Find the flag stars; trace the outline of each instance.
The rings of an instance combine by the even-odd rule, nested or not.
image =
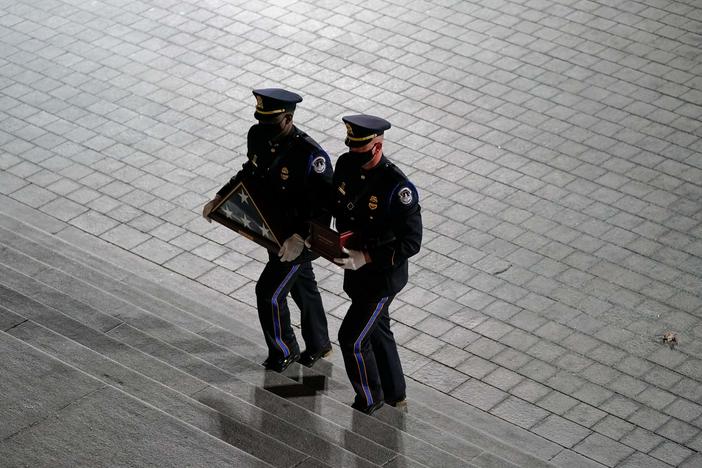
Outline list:
[[[251,224],[251,220],[244,214],[241,219],[242,224],[247,228],[249,228]]]

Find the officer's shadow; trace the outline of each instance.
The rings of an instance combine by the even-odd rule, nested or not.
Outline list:
[[[280,407],[281,400],[276,405],[280,411],[288,411],[289,420],[302,429],[318,431],[320,427],[320,419],[313,413],[320,413],[323,404],[321,395],[327,387],[327,376],[306,372],[306,368],[298,364],[293,364],[281,374],[269,371],[265,372],[263,389],[259,388],[256,394],[257,398],[266,399],[270,398],[272,394],[285,400],[284,404]]]
[[[294,364],[281,375],[270,371],[265,372],[265,379],[263,388],[257,388],[256,396],[262,400],[277,400],[274,406],[278,409],[277,415],[307,434],[301,433],[298,443],[300,449],[314,455],[316,459],[328,462],[334,458],[331,452],[333,444],[332,439],[324,435],[330,430],[329,421],[325,421],[322,397],[322,393],[328,386],[327,376],[309,372],[305,367],[298,364]]]
[[[270,371],[265,373],[263,388],[268,391],[286,399],[306,397],[312,397],[326,389],[327,383],[327,377],[324,375],[306,375],[301,365],[294,364],[281,375]],[[288,379],[282,378],[283,376]]]
[[[355,410],[352,411],[351,422],[351,432],[355,435],[360,435],[386,448],[401,454],[405,452],[404,437],[407,436],[405,430],[407,422],[407,413],[386,405],[376,411],[370,416]],[[345,433],[345,443],[352,443],[350,434]],[[402,466],[401,463],[396,466]]]

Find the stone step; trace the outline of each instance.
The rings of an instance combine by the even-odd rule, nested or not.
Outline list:
[[[169,466],[266,467],[270,465],[161,411],[54,358],[0,330],[0,393],[2,397],[0,408],[0,457],[3,466],[61,467],[96,466],[108,459],[113,466]],[[12,331],[23,327],[31,322],[23,320]],[[15,320],[11,317],[4,317],[2,321]]]
[[[478,409],[469,406],[420,383],[407,378],[409,400],[414,414],[421,406],[423,420],[428,414],[438,427],[454,429],[457,435],[493,453],[500,453],[501,457],[519,466],[554,466],[544,461],[563,451],[563,447],[540,437]],[[218,293],[217,298],[213,298],[198,284],[189,281],[181,285],[179,291],[194,291],[190,296],[201,300],[206,299],[206,306],[169,289],[158,286],[149,289],[162,299],[194,314],[201,310],[208,311],[216,310],[223,314],[240,309],[249,309],[249,321],[252,314],[257,313],[253,309]],[[343,363],[338,347],[334,344],[335,352],[331,359],[337,366],[329,366],[329,361],[323,361],[315,366],[315,371],[331,376],[334,368],[350,393],[351,388],[346,379]],[[95,241],[99,246],[103,241],[96,240],[69,227],[60,233],[68,241],[85,246]],[[236,334],[239,340],[244,336],[260,337],[260,330],[250,328],[245,323],[239,327],[246,332]],[[257,343],[258,350],[255,355],[247,355],[251,359],[257,359],[266,350]],[[445,407],[451,409],[444,412],[436,411],[437,403],[443,401]],[[80,250],[79,255],[93,255]],[[123,254],[131,258],[131,254],[121,251],[119,255]],[[228,346],[236,346],[237,339]],[[571,452],[576,458],[583,458],[579,455]],[[229,330],[240,328],[222,327]],[[136,276],[131,276],[132,281],[136,281]],[[463,422],[470,421],[470,426]],[[584,459],[584,466],[589,466]],[[593,467],[601,466],[593,463]]]
[[[519,466],[552,466],[542,460],[550,458],[563,451],[561,447],[476,409],[460,403],[432,389],[408,379],[412,397],[412,413],[420,420],[429,422],[435,427],[452,428],[455,435],[487,452],[482,457],[489,457],[491,453],[495,453]],[[161,286],[149,281],[144,281],[123,269],[98,260],[93,255],[37,230],[30,229],[32,238],[40,242],[49,242],[53,252],[59,251],[71,257],[80,259],[80,263],[89,263],[107,273],[123,280],[127,279],[142,286],[146,283],[150,284],[148,290],[153,294],[158,294],[166,302],[176,302],[176,308],[187,308],[191,310],[207,310],[190,299],[171,292]],[[237,329],[240,325],[240,321],[232,319],[222,320],[223,314],[211,314],[225,329]],[[234,348],[238,353],[247,350],[254,352],[246,356],[251,360],[261,352],[247,343]],[[434,410],[437,400],[448,401],[443,407],[460,406],[461,411],[452,410],[443,412]],[[344,390],[347,399],[350,394],[345,375],[342,370],[337,376],[342,383],[338,390]],[[0,225],[21,227],[25,224],[8,217],[3,217],[0,221]],[[261,331],[248,329],[250,336],[258,336]],[[479,422],[482,427],[478,429],[474,427],[474,421]],[[329,372],[326,366],[318,366],[325,372]],[[78,235],[72,231],[72,237]],[[527,452],[537,454],[539,458]],[[417,397],[421,395],[421,402]],[[229,346],[233,346],[231,340]]]
[[[376,466],[397,457],[395,453],[355,434],[345,434],[332,443],[266,411],[248,401],[258,398],[279,400],[276,410],[285,410],[285,400],[275,395],[261,397],[259,393],[268,393],[215,370],[209,369],[210,377],[217,380],[219,387],[215,388],[190,373],[181,371],[110,336],[88,327],[61,313],[56,307],[63,308],[62,304],[54,302],[52,307],[35,301],[4,285],[9,281],[26,284],[35,289],[37,283],[30,278],[13,278],[13,273],[3,269],[0,273],[0,291],[4,306],[0,306],[0,321],[11,323],[8,332],[75,366],[99,379],[128,388],[133,395],[207,432],[256,455],[275,466],[288,466],[286,461],[297,458],[298,450],[290,451],[286,444],[332,466]],[[357,447],[364,457],[354,455],[338,445],[345,442]],[[229,430],[221,433],[221,425],[216,421],[224,421]],[[318,420],[316,424],[328,428],[330,425]],[[124,323],[113,330],[130,326]],[[228,434],[234,429],[235,438]],[[304,417],[302,410],[296,417]]]
[[[137,347],[146,353],[169,363],[193,377],[240,398],[281,417],[290,423],[339,444],[378,464],[392,460],[394,449],[402,449],[404,455],[426,462],[440,461],[443,466],[473,466],[418,439],[383,425],[376,421],[324,396],[316,396],[310,387],[319,384],[301,376],[299,382],[271,372],[264,372],[262,368],[235,355],[218,355],[223,351],[200,337],[165,322],[147,318],[141,322],[154,332],[188,348],[187,352],[169,345],[125,323],[110,330],[108,334]],[[0,286],[0,294],[6,297],[12,308],[65,336],[93,348],[105,336],[95,330],[91,330],[53,309],[63,309],[61,302],[52,302],[48,307],[25,298],[9,287]],[[155,360],[149,361],[149,366],[144,366],[132,357],[125,362],[144,374],[149,375],[167,385],[185,385],[181,376],[169,376],[170,366],[166,370],[153,368]],[[43,286],[31,278],[22,276],[5,266],[0,266],[0,283],[34,292]],[[100,353],[110,352],[114,346],[103,345],[95,349]],[[348,426],[345,430],[337,425],[339,418],[345,418]],[[328,407],[326,418],[310,413],[314,411],[320,412]],[[140,318],[126,317],[125,321],[135,325]],[[210,362],[198,359],[197,355],[205,355]],[[123,357],[122,351],[115,356],[107,355],[114,359]],[[292,395],[300,395],[292,401],[299,404],[291,405]],[[383,447],[370,440],[380,439]],[[358,434],[371,434],[368,439]],[[473,449],[478,456],[481,451]],[[230,370],[226,373],[221,367]]]

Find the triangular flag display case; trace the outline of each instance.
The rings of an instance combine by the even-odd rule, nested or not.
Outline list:
[[[266,194],[257,190],[255,184],[251,184],[244,180],[240,180],[233,189],[220,200],[219,204],[215,206],[209,216],[213,220],[235,231],[269,250],[277,253],[281,246],[281,236],[280,215],[275,203],[267,199]]]

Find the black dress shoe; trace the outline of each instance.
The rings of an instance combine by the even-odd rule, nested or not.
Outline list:
[[[263,362],[263,366],[268,370],[272,370],[279,373],[284,371],[286,369],[293,363],[300,359],[300,353],[295,353],[288,356],[275,359],[268,358]]]
[[[408,410],[407,402],[406,398],[402,398],[401,400],[396,400],[390,401],[386,400],[385,403],[403,412],[407,412]]]
[[[323,358],[328,357],[332,352],[332,348],[330,344],[329,346],[315,352],[310,352],[306,350],[302,352],[299,360],[300,364],[304,365],[308,367],[312,367],[317,361]]]
[[[391,406],[399,408],[406,408],[407,406],[406,395],[405,397],[404,395],[400,397],[395,399],[385,399],[385,403]]]
[[[364,406],[355,402],[351,406],[352,408],[361,412],[368,415],[372,415],[375,411],[384,405],[384,400],[380,400],[375,402],[369,406]]]

